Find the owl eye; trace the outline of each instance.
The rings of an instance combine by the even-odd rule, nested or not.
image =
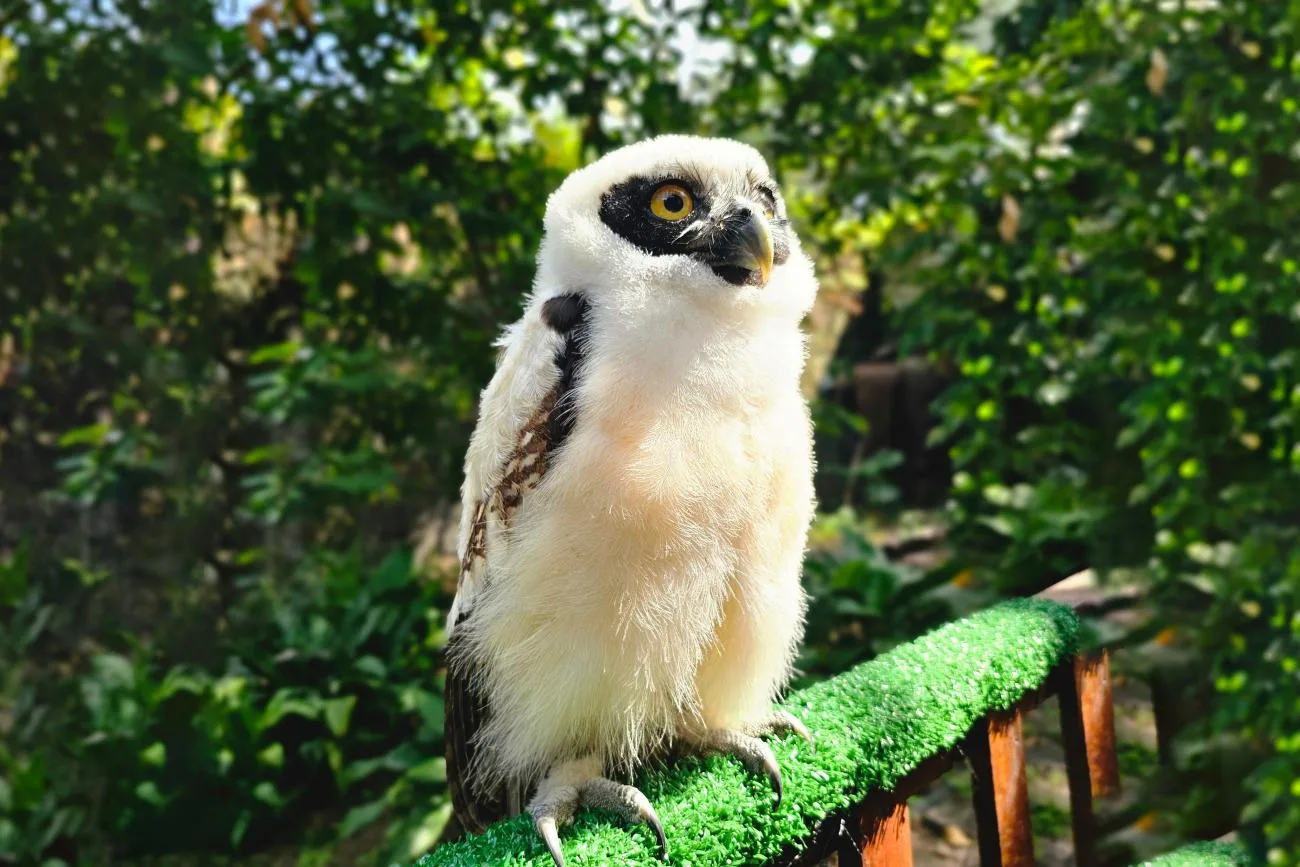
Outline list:
[[[682,186],[675,184],[664,184],[655,190],[650,199],[650,208],[653,214],[661,219],[674,222],[682,220],[690,216],[694,209],[694,203],[691,194]]]

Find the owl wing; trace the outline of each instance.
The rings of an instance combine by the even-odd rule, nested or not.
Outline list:
[[[460,569],[457,590],[449,615],[444,731],[448,780],[457,819],[465,829],[476,834],[505,815],[518,813],[523,792],[487,791],[473,783],[475,736],[492,713],[481,685],[489,660],[476,658],[460,627],[473,618],[476,594],[490,581],[510,579],[493,572],[493,558],[510,539],[499,531],[509,527],[513,515],[547,471],[551,458],[573,428],[575,392],[587,338],[588,300],[578,292],[554,296],[530,310],[503,335],[497,371],[481,396],[479,419],[466,457],[459,542]]]

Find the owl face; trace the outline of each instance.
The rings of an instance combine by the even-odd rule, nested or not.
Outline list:
[[[784,263],[789,255],[789,226],[776,184],[766,175],[748,166],[699,164],[687,159],[661,164],[616,183],[601,196],[599,219],[614,233],[633,247],[632,255],[679,257],[706,265],[715,277],[730,285],[766,286],[773,268]]]
[[[585,290],[599,292],[601,287],[655,287],[659,292],[709,294],[762,291],[798,249],[781,193],[762,157],[753,148],[733,140],[664,135],[622,148],[571,174],[548,202],[541,265],[554,267],[556,280],[585,284]]]

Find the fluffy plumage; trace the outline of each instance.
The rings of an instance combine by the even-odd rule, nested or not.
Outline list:
[[[460,820],[473,831],[521,805],[605,774],[624,773],[670,740],[707,745],[713,732],[758,731],[787,680],[803,627],[805,597],[798,577],[813,509],[811,423],[799,386],[806,350],[800,324],[817,291],[811,262],[800,250],[769,168],[753,148],[728,140],[666,135],[623,148],[570,175],[548,202],[535,282],[522,317],[503,333],[497,372],[482,394],[479,419],[466,459],[459,547],[463,567],[449,622],[448,765]],[[665,221],[649,205],[657,194],[673,213],[693,205],[689,218]],[[655,193],[670,181],[686,192]]]

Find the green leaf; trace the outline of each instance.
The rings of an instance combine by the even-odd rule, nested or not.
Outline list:
[[[283,799],[275,785],[269,781],[263,781],[254,786],[252,794],[256,800],[274,808],[278,808],[284,805]]]
[[[58,438],[58,445],[63,448],[79,445],[89,445],[98,446],[104,444],[113,428],[110,423],[102,423],[77,428],[67,431]]]
[[[181,667],[170,669],[159,687],[155,695],[156,700],[160,702],[164,701],[179,693],[185,693],[193,695],[201,695],[206,693],[211,683],[209,676],[204,673]]]
[[[443,783],[447,780],[446,761],[444,757],[439,756],[427,760],[409,770],[406,775],[413,780],[430,783]]]
[[[265,748],[258,753],[258,761],[263,764],[275,768],[281,768],[284,763],[284,751],[283,744],[276,742]]]
[[[285,341],[280,343],[263,346],[252,353],[249,357],[250,364],[258,365],[273,362],[287,363],[295,358],[302,346],[298,341]]]
[[[387,677],[388,669],[381,660],[372,655],[366,655],[356,660],[354,664],[355,669],[370,678],[377,680],[382,680]]]
[[[346,697],[331,699],[325,702],[324,707],[325,719],[330,730],[337,737],[341,737],[347,732],[351,715],[357,700],[357,696],[346,696]]]
[[[339,824],[337,832],[341,839],[349,838],[360,830],[372,824],[383,815],[388,806],[385,798],[380,798],[363,805],[351,808]]]
[[[140,753],[141,761],[150,766],[157,767],[161,767],[166,763],[167,757],[167,750],[165,744],[159,741],[156,741]]]
[[[262,732],[275,725],[286,716],[297,715],[309,719],[317,719],[326,705],[319,697],[299,695],[294,689],[281,689],[274,694],[263,712],[258,727]]]
[[[231,846],[235,848],[239,847],[246,833],[252,818],[252,810],[241,810],[231,828],[231,832],[230,836]]]
[[[166,802],[166,800],[159,790],[157,784],[153,781],[147,780],[139,783],[135,788],[135,795],[141,800],[155,807],[162,807]]]

